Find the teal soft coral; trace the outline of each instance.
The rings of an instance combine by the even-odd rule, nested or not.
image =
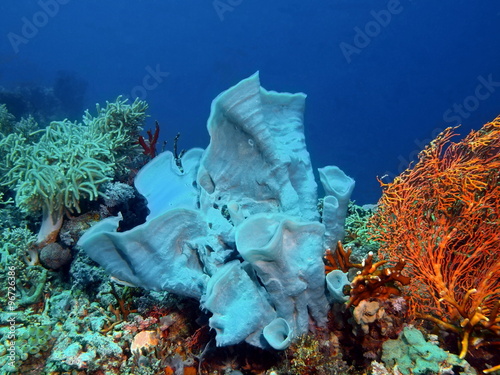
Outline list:
[[[138,154],[140,150],[134,143],[142,127],[147,107],[145,102],[137,100],[129,105],[119,97],[115,103],[109,103],[103,108],[97,107],[98,113],[96,117],[92,117],[88,112],[84,115],[83,124],[66,120],[52,123],[43,130],[39,141],[30,143],[25,137],[17,133],[11,134],[0,141],[0,147],[5,153],[2,184],[8,186],[16,192],[16,205],[28,213],[43,212],[41,228],[38,235],[38,244],[44,244],[54,241],[58,233],[65,212],[80,212],[80,203],[83,199],[94,200],[100,195],[99,186],[103,183],[110,181],[122,167],[122,160],[133,154]]]

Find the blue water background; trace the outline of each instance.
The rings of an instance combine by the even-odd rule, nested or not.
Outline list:
[[[404,169],[420,149],[444,127],[464,123],[458,132],[464,135],[500,114],[500,0],[403,0],[399,1],[235,0],[210,1],[178,0],[107,1],[103,0],[60,0],[53,15],[42,6],[56,1],[3,0],[0,6],[0,86],[9,87],[33,84],[50,86],[59,70],[70,70],[88,82],[84,108],[93,108],[96,102],[113,101],[119,94],[131,96],[139,94],[150,103],[149,127],[157,119],[161,125],[161,140],[168,140],[170,147],[176,133],[181,132],[180,147],[205,147],[208,143],[206,124],[212,98],[259,69],[263,87],[277,91],[302,92],[308,94],[305,121],[307,143],[315,168],[334,163],[358,181],[353,197],[359,203],[374,203],[380,195],[380,188],[375,176],[395,176]],[[12,43],[13,34],[23,36],[23,26],[26,20],[41,25],[21,44]],[[162,72],[157,81],[146,80],[149,90],[143,91],[144,79],[152,70]],[[359,31],[371,34],[368,38],[355,39]],[[392,10],[390,20],[386,17],[388,9]]]

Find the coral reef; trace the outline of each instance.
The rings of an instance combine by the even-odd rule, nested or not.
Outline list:
[[[294,374],[329,375],[336,375],[347,374],[354,369],[341,359],[341,353],[338,340],[333,334],[327,339],[313,336],[313,334],[302,335],[287,351],[288,362],[285,366],[286,371],[278,371],[277,374]]]
[[[121,100],[98,107],[96,116],[86,112],[82,122],[59,121],[40,129],[32,116],[17,121],[0,105],[0,147],[1,174],[0,209],[0,283],[10,287],[0,290],[0,373],[124,375],[345,375],[476,374],[465,360],[453,354],[457,337],[461,337],[461,356],[486,373],[498,370],[498,356],[493,345],[498,343],[498,233],[500,120],[496,120],[459,143],[447,146],[453,130],[448,129],[422,152],[420,162],[386,187],[378,209],[348,203],[355,182],[335,166],[318,170],[326,196],[318,200],[316,184],[305,142],[303,124],[304,94],[274,93],[262,88],[256,74],[215,98],[208,124],[211,141],[206,150],[199,149],[177,152],[177,135],[171,152],[156,153],[160,125],[140,138],[147,105],[139,101],[129,104]],[[57,238],[33,234],[39,210],[53,227],[66,214]],[[71,90],[71,84],[60,83],[58,91]],[[27,217],[13,206],[17,205],[31,214]]]
[[[395,261],[405,259],[408,264],[406,271],[411,281],[406,290],[412,315],[427,319],[460,336],[460,359],[465,357],[474,339],[482,340],[481,346],[487,346],[490,339],[494,345],[500,333],[500,233],[498,222],[500,215],[500,152],[500,118],[497,118],[457,143],[452,143],[453,129],[446,129],[420,153],[418,162],[389,184],[383,184],[384,190],[378,208],[370,222],[374,240],[380,243],[381,253],[384,258]]]
[[[66,292],[60,304],[66,311],[66,315],[62,321],[60,333],[48,358],[46,368],[51,371],[67,371],[71,369],[87,369],[91,371],[99,369],[108,370],[115,370],[121,367],[123,350],[120,344],[116,343],[113,336],[99,333],[112,318],[112,314],[106,312],[97,302],[91,302],[84,297],[72,296]],[[58,312],[53,312],[51,316],[57,316]]]
[[[84,108],[84,100],[86,92],[86,82],[74,72],[68,71],[59,71],[56,75],[55,80],[51,86],[44,86],[27,83],[12,87],[4,87],[0,86],[0,103],[4,103],[12,114],[17,118],[33,116],[36,121],[43,124],[47,124],[54,120],[67,118],[73,120],[77,119],[81,114]]]

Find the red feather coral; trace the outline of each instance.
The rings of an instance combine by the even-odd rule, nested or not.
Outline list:
[[[465,357],[473,335],[486,339],[485,332],[492,336],[500,336],[500,225],[500,116],[457,143],[449,141],[455,135],[453,127],[446,129],[419,154],[419,160],[414,167],[407,170],[389,184],[380,183],[385,188],[378,208],[369,225],[373,234],[373,239],[380,243],[382,256],[386,259],[406,259],[408,263],[407,272],[411,279],[408,291],[414,316],[426,318],[447,329],[458,333],[461,338],[461,358]]]
[[[147,131],[148,136],[148,140],[146,141],[143,136],[139,136],[138,141],[138,142],[144,150],[142,154],[147,155],[153,158],[156,156],[156,146],[159,136],[160,126],[159,128],[159,124],[156,120],[155,125],[155,129],[154,133],[150,130]]]

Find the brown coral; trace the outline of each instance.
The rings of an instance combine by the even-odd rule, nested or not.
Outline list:
[[[410,282],[409,278],[401,274],[401,272],[405,266],[405,261],[401,260],[391,267],[380,268],[388,262],[384,260],[374,263],[374,255],[371,251],[361,264],[355,264],[350,261],[351,249],[345,250],[341,242],[338,241],[336,249],[333,253],[327,248],[325,255],[326,266],[325,267],[326,274],[335,269],[339,269],[345,273],[354,268],[359,269],[357,274],[351,282],[350,297],[347,303],[347,307],[356,306],[362,301],[372,298],[387,299],[393,296],[399,296],[401,293],[395,282],[406,285]]]

